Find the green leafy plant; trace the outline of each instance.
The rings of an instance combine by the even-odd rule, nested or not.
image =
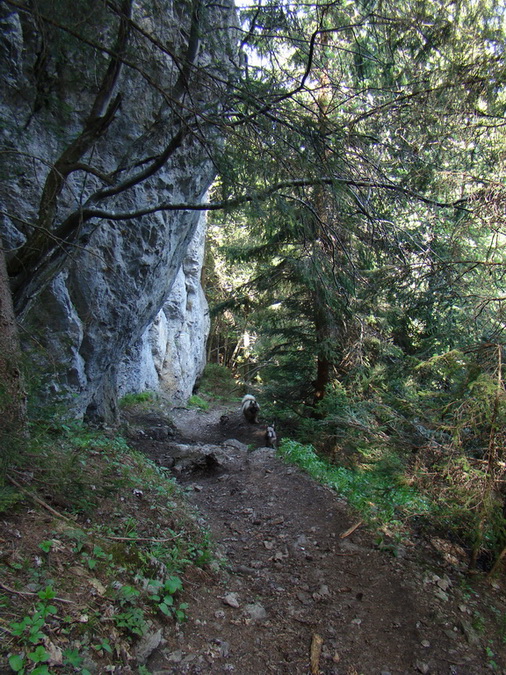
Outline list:
[[[111,563],[113,559],[112,554],[106,553],[100,545],[94,544],[91,553],[82,552],[82,557],[89,569],[92,570],[96,568],[100,561],[107,563]]]
[[[46,651],[42,646],[38,646],[34,651],[22,656],[20,655],[14,655],[9,658],[9,664],[12,670],[20,675],[23,675],[28,672],[32,675],[50,675],[47,665],[39,665],[48,661],[49,657]]]
[[[99,640],[101,641],[91,646],[99,653],[99,654],[105,652],[111,654],[113,653],[113,649],[110,644],[109,640],[104,638],[104,639]]]
[[[129,585],[121,586],[119,593],[120,604],[124,605],[127,603],[133,603],[138,599],[140,595],[140,591],[134,587]]]
[[[145,618],[144,611],[139,607],[128,607],[122,612],[117,613],[113,615],[113,620],[116,627],[124,629],[128,633],[139,636],[142,636],[146,631],[147,624]]]
[[[42,644],[41,644],[46,636],[44,630],[47,618],[57,613],[57,608],[49,602],[55,598],[56,594],[50,585],[43,590],[38,592],[39,599],[32,613],[26,616],[19,622],[11,622],[8,627],[10,634],[17,639],[18,645],[22,650],[21,654],[10,654],[9,663],[13,671],[22,675],[28,672],[38,675],[45,675],[49,672],[44,664],[50,658]]]
[[[199,567],[202,567],[211,560],[212,556],[210,537],[209,532],[204,532],[202,541],[197,544],[190,543],[188,547],[189,557],[190,561]]]
[[[87,668],[83,667],[84,657],[80,655],[78,649],[74,649],[68,648],[63,651],[63,665],[71,668],[79,673],[79,675],[91,675],[90,671]]]
[[[53,544],[54,543],[50,540],[45,540],[39,544],[39,547],[43,552],[48,553],[52,550]]]
[[[167,616],[174,616],[177,621],[181,622],[186,620],[186,611],[188,607],[188,603],[182,603],[175,605],[174,595],[178,592],[183,590],[183,585],[181,579],[176,576],[170,576],[165,581],[155,580],[151,580],[148,589],[151,590],[151,599],[160,611]]]
[[[123,609],[123,611],[115,613],[113,617],[114,624],[119,628],[123,629],[128,633],[142,637],[146,630],[146,622],[143,609],[137,605],[141,595],[141,592],[133,586],[129,585],[125,585],[120,588],[118,595],[118,600],[119,604]]]
[[[499,666],[496,660],[496,655],[494,651],[490,646],[486,646],[485,648],[485,652],[488,660],[488,665],[490,669],[494,672],[496,672],[499,670]]]

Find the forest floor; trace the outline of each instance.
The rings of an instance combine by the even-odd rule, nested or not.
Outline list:
[[[464,563],[444,539],[422,540],[415,537],[395,547],[378,547],[376,538],[337,494],[278,458],[273,450],[262,448],[265,425],[247,425],[237,408],[229,405],[206,411],[174,408],[170,414],[179,443],[199,446],[213,444],[220,459],[196,471],[176,471],[177,479],[209,530],[220,561],[205,571],[196,569],[185,577],[185,600],[189,605],[187,621],[169,629],[146,665],[154,675],[232,673],[236,675],[403,675],[421,673],[452,675],[506,674],[506,646],[498,628],[506,619],[504,588],[466,574]],[[152,414],[139,414],[128,421],[138,431],[129,442],[163,466],[168,460],[167,443],[148,430],[164,422]]]

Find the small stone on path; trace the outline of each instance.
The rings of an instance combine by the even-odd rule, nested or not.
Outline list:
[[[261,604],[257,603],[252,603],[254,604],[249,604],[245,606],[244,611],[248,614],[250,619],[257,621],[263,620],[267,618],[267,612]]]
[[[239,601],[236,593],[227,593],[223,598],[224,605],[225,604],[237,609],[241,606]]]

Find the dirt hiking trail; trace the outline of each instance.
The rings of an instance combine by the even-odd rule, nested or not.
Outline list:
[[[396,549],[396,556],[375,546],[375,536],[359,523],[340,496],[276,457],[275,451],[262,447],[265,425],[248,425],[237,407],[208,411],[174,409],[169,416],[177,428],[173,446],[145,429],[162,423],[153,416],[139,421],[146,427],[136,445],[161,465],[171,466],[209,531],[222,563],[214,563],[205,571],[195,570],[185,581],[185,601],[189,602],[188,621],[166,631],[165,640],[146,663],[153,675],[231,673],[235,675],[408,675],[420,673],[447,675],[506,674],[505,651],[485,633],[489,615],[505,610],[501,589],[468,577],[434,548],[434,542],[413,541]],[[206,459],[190,465],[173,460],[176,444],[203,451]]]

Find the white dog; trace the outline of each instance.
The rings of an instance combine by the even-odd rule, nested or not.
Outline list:
[[[258,423],[258,414],[260,407],[257,402],[254,396],[250,394],[246,394],[242,400],[241,409],[244,416],[248,422],[256,424]]]

